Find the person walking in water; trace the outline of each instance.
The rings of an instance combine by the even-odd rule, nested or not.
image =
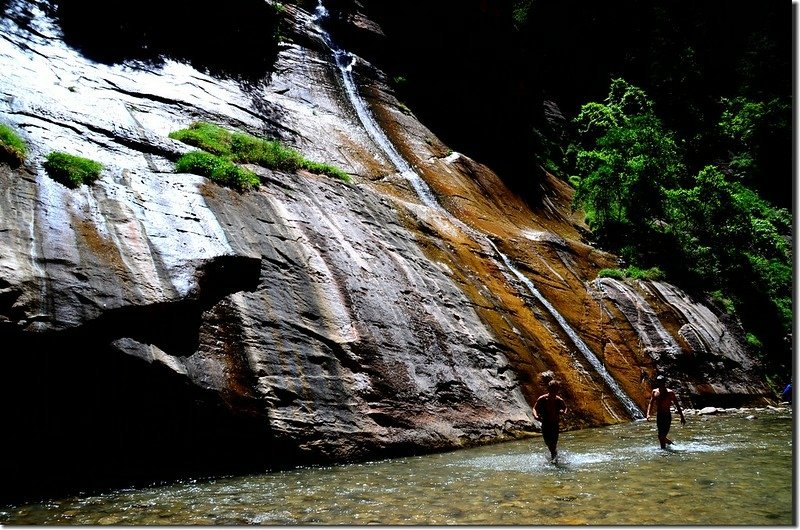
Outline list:
[[[655,401],[656,407],[656,418],[659,442],[662,449],[666,449],[666,446],[674,443],[667,436],[670,429],[672,420],[671,405],[674,403],[680,416],[681,423],[683,426],[686,422],[681,406],[674,391],[666,387],[666,381],[664,377],[660,375],[656,377],[657,388],[653,389],[646,413],[646,420],[649,421],[650,417],[651,407]]]
[[[561,415],[567,413],[567,406],[565,400],[558,395],[560,384],[558,380],[552,379],[548,383],[548,393],[541,396],[537,399],[533,407],[533,415],[535,419],[541,423],[541,432],[546,445],[550,451],[551,457],[551,461],[555,462],[557,458],[557,444],[559,436],[559,427]]]

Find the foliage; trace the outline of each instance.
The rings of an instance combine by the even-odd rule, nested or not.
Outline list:
[[[766,194],[773,202],[784,203],[787,198],[776,196],[773,190],[777,188],[769,183],[779,175],[791,171],[790,161],[786,154],[791,148],[789,142],[791,138],[791,105],[779,98],[767,100],[755,100],[741,97],[721,99],[723,110],[717,126],[724,146],[731,154],[729,165],[734,175],[743,183]]]
[[[260,183],[258,176],[253,172],[239,166],[226,158],[201,151],[194,151],[185,154],[176,161],[176,171],[197,174],[207,177],[221,185],[231,187],[243,191],[257,188]]]
[[[735,313],[735,307],[732,300],[724,295],[721,290],[715,290],[709,293],[712,299],[723,307],[727,313],[731,315]]]
[[[741,262],[740,249],[731,242],[750,240],[750,235],[747,214],[736,201],[731,188],[724,175],[714,166],[707,166],[695,178],[695,185],[690,188],[673,189],[668,192],[670,231],[676,240],[685,258],[690,272],[701,282],[707,284],[715,284],[732,273],[726,268]]]
[[[231,154],[231,133],[228,131],[216,125],[205,122],[194,122],[186,129],[170,132],[169,137],[217,155],[223,156],[227,156]]]
[[[763,309],[750,318],[772,319],[784,334],[790,332],[792,319],[791,291],[792,283],[792,266],[791,249],[788,241],[791,228],[789,211],[772,207],[739,182],[731,182],[717,167],[709,166],[696,175],[694,187],[669,191],[669,226],[691,275],[706,285],[720,288],[731,295],[739,313],[746,315],[756,307]],[[742,307],[750,303],[750,308]]]
[[[615,268],[602,268],[598,273],[598,278],[611,278],[619,280],[624,280],[624,273],[622,270]]]
[[[533,0],[514,0],[512,10],[512,15],[517,29],[524,27],[528,23],[528,19],[532,4],[533,4]]]
[[[338,178],[346,182],[350,182],[350,178],[347,173],[340,169],[331,165],[307,160],[303,160],[300,167],[313,173],[322,174],[336,178]]]
[[[683,168],[678,144],[654,114],[653,105],[642,90],[619,78],[612,81],[608,97],[603,104],[594,102],[585,104],[574,122],[581,136],[581,143],[576,150],[576,172],[581,175],[573,201],[574,208],[582,207],[586,211],[588,223],[600,240],[617,250],[625,240],[635,237],[648,237],[664,216],[663,208],[665,190],[674,187]]]
[[[25,143],[12,128],[4,124],[0,124],[0,160],[5,160],[15,166],[18,166],[24,163],[27,156],[27,147]]]
[[[204,122],[194,122],[188,128],[170,133],[170,137],[212,153],[216,158],[203,157],[192,153],[183,156],[191,156],[188,160],[184,160],[181,166],[187,171],[194,167],[220,184],[229,185],[244,190],[258,187],[258,179],[253,172],[242,170],[234,173],[230,165],[249,163],[268,168],[289,171],[301,169],[338,178],[346,182],[350,180],[349,175],[340,169],[327,164],[307,160],[298,152],[274,140],[269,140],[238,132],[231,132],[217,125]]]
[[[616,268],[607,268],[601,269],[598,273],[598,278],[606,277],[621,280],[628,278],[643,280],[649,280],[654,281],[664,279],[665,276],[663,271],[657,267],[653,267],[648,269],[642,269],[634,266],[630,266],[623,270]]]
[[[254,164],[269,168],[290,171],[294,170],[301,166],[304,158],[296,151],[284,146],[276,141],[265,140],[241,133],[234,133],[231,137],[231,153],[238,162]]]
[[[638,267],[632,266],[625,269],[625,276],[634,279],[655,281],[662,280],[666,277],[664,273],[659,267],[653,267],[646,269],[642,269]]]
[[[47,157],[43,165],[49,176],[55,180],[70,188],[75,188],[83,184],[90,184],[98,178],[103,167],[100,163],[86,158],[62,152],[52,152]]]
[[[687,175],[679,140],[663,126],[655,114],[653,105],[642,91],[621,80],[614,80],[607,99],[602,103],[592,102],[585,104],[573,122],[579,135],[579,142],[571,148],[575,156],[575,175],[569,180],[576,184],[573,207],[583,207],[588,222],[600,242],[631,264],[623,271],[600,271],[604,276],[657,279],[668,273],[670,278],[686,287],[715,293],[730,313],[738,316],[753,339],[761,344],[759,351],[770,352],[772,363],[785,366],[785,345],[792,328],[792,215],[787,209],[774,207],[747,183],[753,181],[754,166],[732,164],[733,172],[708,164],[692,176]],[[764,121],[767,114],[780,112],[781,105],[761,105],[739,100],[722,112],[721,127],[731,139],[738,139],[742,152],[757,153],[755,146],[748,144],[755,129]],[[739,115],[734,115],[732,108],[740,109]]]

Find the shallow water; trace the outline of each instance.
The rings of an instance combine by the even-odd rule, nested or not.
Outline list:
[[[654,422],[640,421],[621,425],[560,433],[558,464],[549,463],[541,438],[433,455],[379,461],[363,464],[310,469],[117,492],[0,509],[0,524],[137,525],[341,524],[424,525],[476,524],[491,525],[793,525],[793,423],[790,411],[755,410],[714,416],[687,416],[687,426],[680,426],[676,415],[670,436],[676,442],[668,451],[658,448]]]

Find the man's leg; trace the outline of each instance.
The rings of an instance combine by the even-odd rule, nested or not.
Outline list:
[[[665,449],[667,444],[672,444],[672,442],[667,436],[670,429],[671,423],[671,414],[667,413],[659,413],[657,416],[657,425],[659,441],[662,449]]]
[[[551,455],[551,459],[555,459],[557,455],[557,449],[556,449],[558,437],[558,427],[548,424],[543,424],[542,427],[542,432],[544,440],[549,450]]]

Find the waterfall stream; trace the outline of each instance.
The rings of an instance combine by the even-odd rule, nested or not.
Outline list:
[[[640,409],[620,387],[599,359],[576,333],[563,317],[538,290],[530,280],[511,264],[509,258],[497,249],[493,242],[489,238],[489,243],[500,256],[507,267],[526,287],[542,305],[544,305],[578,349],[611,389],[629,413],[635,419],[640,419],[644,417]]]
[[[487,235],[480,234],[454,217],[441,206],[428,186],[397,150],[373,117],[366,104],[359,94],[352,72],[355,57],[335,44],[330,35],[321,25],[329,13],[320,0],[314,13],[314,22],[323,40],[334,56],[335,62],[341,73],[343,82],[347,95],[367,133],[401,174],[413,187],[422,202],[427,206],[441,212],[476,238],[484,238],[500,257],[505,268],[511,272],[549,312],[569,337],[581,353],[597,372],[634,419],[644,418],[642,412],[633,401],[619,386],[600,361],[562,316],[544,297],[527,277],[514,267],[509,258],[498,249]]]
[[[355,57],[335,44],[327,31],[322,28],[321,23],[330,14],[320,0],[315,10],[314,21],[324,42],[334,55],[335,63],[341,73],[344,86],[349,99],[366,131],[371,138],[405,179],[410,182],[418,196],[427,206],[438,209],[443,210],[426,184],[399,153],[372,116],[360,95],[353,77],[352,68],[355,61]]]

